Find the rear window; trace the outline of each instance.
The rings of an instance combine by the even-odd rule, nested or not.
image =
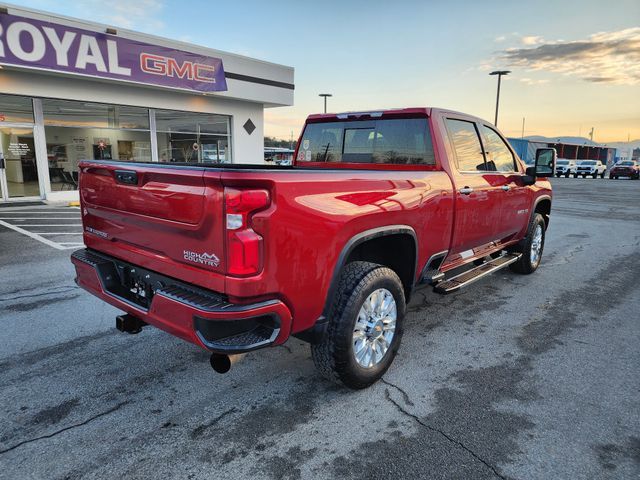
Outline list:
[[[596,165],[596,162],[594,161],[583,161],[579,164],[585,166],[593,165]]]
[[[630,161],[625,161],[617,163],[619,164],[617,165],[621,166],[633,166],[634,164],[634,162]]]
[[[435,161],[431,139],[426,118],[418,119],[389,119],[318,123],[307,124],[298,152],[297,162],[329,162],[395,164],[417,164],[434,165]]]
[[[570,163],[566,160],[559,160],[555,163],[558,165],[567,165]]]

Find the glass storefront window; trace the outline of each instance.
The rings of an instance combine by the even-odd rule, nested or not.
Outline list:
[[[232,158],[230,147],[230,124],[229,117],[220,115],[195,113],[161,110],[155,111],[157,135],[158,151],[158,158],[160,162],[179,162],[200,163],[204,162],[219,163],[230,163]]]
[[[203,162],[220,163],[230,163],[231,161],[228,137],[224,136],[210,135],[199,135],[195,133],[170,133],[158,132],[157,139],[160,162],[176,162],[199,163]]]
[[[190,133],[195,132],[229,135],[229,117],[221,115],[162,110],[156,110],[155,114],[156,118],[156,127],[158,132],[185,132]]]
[[[148,113],[145,108],[45,99],[42,100],[44,118],[47,155],[52,191],[77,189],[78,173],[78,165],[80,161],[88,159],[150,162],[152,158]]]
[[[33,131],[33,127],[29,126],[21,127],[12,127],[0,125],[0,151],[4,156],[4,169],[0,174],[4,174],[4,179],[0,178],[1,190],[7,190],[0,192],[0,201],[4,196],[10,199],[20,197],[36,197],[40,195]]]
[[[157,161],[164,162],[208,163],[231,163],[231,116],[167,110],[151,110],[147,108],[55,99],[41,99],[47,159],[36,159],[35,149],[33,130],[34,119],[33,98],[0,94],[0,152],[4,153],[6,168],[0,180],[0,198],[30,196],[39,196],[38,170],[48,167],[51,191],[78,190],[78,165],[83,160],[110,160],[128,162],[150,162],[156,159],[155,152],[151,152],[152,134],[157,138]],[[156,128],[152,132],[150,119],[154,119]]]
[[[148,109],[137,107],[82,102],[51,99],[46,99],[42,102],[45,125],[103,128],[115,128],[145,130],[149,130],[149,122]]]
[[[28,97],[0,94],[0,123],[34,123],[32,99]]]

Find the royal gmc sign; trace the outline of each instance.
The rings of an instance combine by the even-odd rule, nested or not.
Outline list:
[[[38,70],[167,87],[177,89],[202,92],[227,91],[222,59],[145,43],[113,35],[7,14],[0,14],[0,65],[9,65]]]

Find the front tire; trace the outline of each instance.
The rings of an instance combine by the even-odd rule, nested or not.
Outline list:
[[[544,246],[546,225],[543,217],[540,213],[535,213],[530,222],[527,235],[519,245],[515,251],[522,253],[522,255],[518,261],[510,265],[511,270],[517,273],[526,274],[530,274],[534,272],[540,264]]]
[[[358,261],[347,264],[342,271],[333,303],[330,310],[327,330],[321,342],[311,346],[312,358],[317,369],[325,377],[353,389],[366,388],[381,378],[390,366],[399,348],[403,331],[403,321],[406,309],[405,295],[402,283],[394,271],[378,264]]]

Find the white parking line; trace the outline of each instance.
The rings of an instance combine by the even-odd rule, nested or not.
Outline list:
[[[42,213],[43,209],[26,209],[17,208],[13,209],[6,209],[5,211],[8,213],[13,213],[17,212],[24,213]],[[71,208],[46,208],[46,211],[64,211],[68,212]],[[72,209],[77,210],[77,207]]]
[[[0,220],[0,225],[4,226],[17,232],[27,236],[38,241],[59,250],[63,250],[67,248],[65,247],[54,242],[29,231],[13,225],[2,220]]]
[[[79,207],[60,207],[35,207],[13,208],[5,210],[0,210],[0,225],[8,228],[58,250],[64,250],[78,248],[84,245],[82,241],[83,232]]]

